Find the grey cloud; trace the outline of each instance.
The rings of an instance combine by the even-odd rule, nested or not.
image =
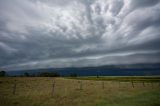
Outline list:
[[[125,3],[121,0],[113,0],[110,7],[110,10],[113,15],[117,15],[121,10],[124,4]]]
[[[94,66],[108,64],[130,63],[149,62],[159,62],[160,50],[160,39],[159,35],[160,25],[160,13],[159,15],[160,5],[159,0],[128,0],[80,0],[49,0],[45,1],[41,0],[30,0],[26,1],[18,0],[14,0],[12,3],[8,0],[1,0],[0,3],[0,58],[0,67],[3,67],[7,69],[16,68],[28,67],[32,68],[45,67],[55,67],[84,66]]]

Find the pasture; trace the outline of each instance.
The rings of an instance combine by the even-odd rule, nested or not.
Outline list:
[[[3,77],[5,78],[0,78],[0,106],[160,106],[160,78],[158,77],[102,77],[98,78],[94,77],[88,77],[70,78],[66,78],[58,77],[60,78],[44,77]]]

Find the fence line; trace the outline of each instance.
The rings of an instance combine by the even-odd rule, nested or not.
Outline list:
[[[154,88],[154,86],[160,86],[160,82],[155,82],[157,83],[153,82],[148,83],[143,81],[141,82],[137,82],[138,83],[139,83],[137,86],[138,87],[139,84],[142,86],[145,87],[150,85],[150,87]],[[12,93],[14,95],[18,94],[17,93],[17,84],[18,84],[17,80],[14,80],[13,84]],[[54,96],[55,92],[56,80],[54,79],[52,83],[52,87],[51,96]],[[78,83],[78,88],[79,90],[83,90],[84,88],[83,89],[84,83],[83,84],[84,81],[83,80],[79,80]],[[105,86],[105,81],[101,81],[101,83],[94,83],[98,85],[100,84],[102,88],[103,89],[108,88],[106,87]],[[136,87],[135,85],[136,81],[135,83],[134,81],[130,81],[129,83],[128,81],[127,87],[129,87],[128,84],[130,85],[131,83],[131,87],[134,88]],[[123,84],[122,82],[124,81],[118,81],[118,83],[115,83],[119,85],[117,86],[116,84],[116,87],[120,87],[119,88],[124,85]],[[108,87],[109,88],[109,85]]]

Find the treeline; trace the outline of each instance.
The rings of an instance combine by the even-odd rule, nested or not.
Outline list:
[[[64,76],[62,76],[56,72],[41,72],[33,74],[26,72],[25,73],[21,75],[16,75],[10,77],[63,77]],[[9,76],[9,77],[11,76],[7,74],[8,73],[4,71],[0,71],[0,77],[5,77]],[[77,77],[77,74],[73,73],[69,75],[67,76],[69,77]]]
[[[32,74],[30,75],[29,73],[25,72],[24,75],[26,77],[65,77],[61,75],[56,72],[43,72],[36,74]],[[73,73],[69,75],[67,76],[69,77],[77,77],[77,74]]]
[[[58,73],[54,72],[41,72],[33,74],[26,72],[22,75],[19,76],[22,77],[60,77],[60,75]]]
[[[40,73],[36,76],[41,77],[60,77],[60,75],[58,73],[54,72],[44,72]]]

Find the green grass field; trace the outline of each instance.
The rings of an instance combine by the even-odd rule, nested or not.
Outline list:
[[[97,79],[96,77],[92,77],[70,78],[58,78],[36,77],[27,77],[29,78],[21,77],[3,77],[5,78],[0,78],[0,106],[160,106],[160,84],[159,77],[105,77],[101,77]],[[53,90],[53,84],[54,80],[55,82],[54,93]],[[15,90],[15,94],[13,94],[14,89]],[[15,79],[16,81],[16,88],[15,85]]]

